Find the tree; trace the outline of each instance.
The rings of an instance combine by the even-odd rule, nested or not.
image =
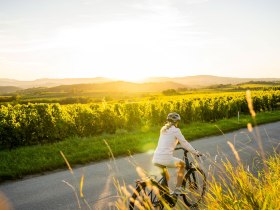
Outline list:
[[[165,95],[169,96],[172,95],[177,95],[178,94],[176,90],[174,89],[168,89],[166,90],[165,90],[162,92],[164,96]]]

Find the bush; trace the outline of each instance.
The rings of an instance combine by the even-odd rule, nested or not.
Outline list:
[[[162,94],[167,96],[174,95],[178,94],[176,90],[174,89],[166,89],[168,90],[164,90],[162,93]]]

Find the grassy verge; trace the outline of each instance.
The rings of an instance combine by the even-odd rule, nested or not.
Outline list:
[[[95,137],[79,138],[69,138],[64,141],[52,144],[19,148],[11,151],[0,151],[0,181],[22,178],[23,176],[33,174],[40,173],[66,167],[64,160],[60,154],[60,151],[62,151],[72,166],[107,159],[111,156],[108,147],[105,142],[106,141],[110,147],[115,157],[148,151],[156,147],[160,127],[153,127],[131,132],[119,132],[113,135],[104,135]],[[251,120],[251,116],[241,116],[238,123],[237,118],[227,119],[222,120],[212,123],[194,123],[187,125],[181,125],[182,132],[188,140],[192,140],[206,136],[217,135],[221,134],[221,131],[226,132],[246,127]],[[280,111],[276,111],[272,112],[268,112],[258,113],[256,119],[258,124],[279,121],[280,119]]]
[[[263,170],[259,172],[258,177],[253,176],[253,174],[245,169],[241,164],[237,168],[232,166],[229,162],[224,162],[224,168],[225,170],[221,173],[224,177],[224,179],[217,181],[215,179],[209,183],[209,189],[206,194],[205,202],[205,206],[208,209],[254,209],[279,209],[279,202],[280,172],[279,168],[280,160],[280,155],[276,153],[265,162],[267,166],[267,170]]]

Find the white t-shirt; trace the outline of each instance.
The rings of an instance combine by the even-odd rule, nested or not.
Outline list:
[[[180,129],[175,127],[176,126],[171,126],[170,128],[166,129],[162,128],[161,131],[157,147],[154,153],[154,159],[159,159],[164,157],[173,156],[173,152],[178,142],[180,142],[181,146],[190,152],[196,155],[197,154],[197,150],[194,149],[191,145],[184,137],[182,134]]]

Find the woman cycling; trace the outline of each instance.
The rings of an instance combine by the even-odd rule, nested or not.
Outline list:
[[[185,194],[187,193],[184,188],[181,187],[185,170],[185,162],[178,158],[173,156],[174,150],[179,141],[180,145],[193,154],[197,156],[203,155],[199,151],[195,150],[185,138],[182,134],[180,129],[178,128],[178,124],[181,119],[179,114],[173,112],[168,114],[167,119],[167,123],[162,127],[160,131],[160,135],[157,147],[154,153],[152,163],[157,164],[172,168],[178,168],[177,175],[177,182],[176,187],[174,193],[179,194]]]

